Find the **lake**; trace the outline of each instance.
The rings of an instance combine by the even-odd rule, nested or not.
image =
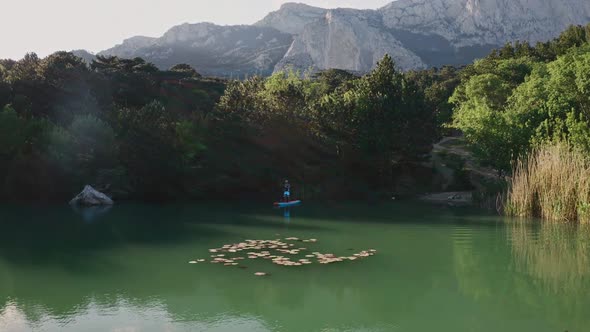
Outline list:
[[[467,331],[570,332],[590,330],[590,231],[583,227],[515,222],[475,210],[421,205],[417,203],[394,202],[385,204],[351,204],[305,205],[292,209],[290,218],[285,218],[282,211],[263,206],[209,204],[156,206],[124,203],[106,211],[75,211],[67,206],[0,206],[0,331],[112,331],[123,332],[146,331],[423,331],[450,332]],[[360,260],[292,267],[279,266],[263,259],[240,261],[245,268],[208,263],[188,264],[192,259],[210,259],[209,249],[250,239],[283,239],[287,237],[316,238],[318,243],[304,243],[308,250],[347,256],[367,249],[377,249],[377,255]],[[266,272],[271,276],[255,277],[254,272]]]

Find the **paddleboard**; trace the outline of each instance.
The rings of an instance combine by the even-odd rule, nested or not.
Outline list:
[[[276,202],[275,201],[274,206],[279,207],[290,207],[299,205],[302,203],[301,200],[295,200],[297,201],[281,202]]]

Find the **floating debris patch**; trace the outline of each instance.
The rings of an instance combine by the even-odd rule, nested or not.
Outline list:
[[[253,240],[249,239],[239,243],[231,244],[226,244],[218,248],[212,248],[208,250],[211,253],[209,262],[213,264],[219,264],[230,267],[238,267],[245,270],[247,267],[238,263],[239,261],[263,259],[268,260],[276,265],[290,267],[309,265],[316,263],[324,265],[349,261],[355,261],[367,258],[376,254],[377,250],[373,249],[365,250],[351,255],[343,256],[337,256],[332,253],[324,253],[316,251],[308,254],[308,248],[304,247],[295,248],[295,244],[290,242],[318,243],[318,239],[302,239],[295,237],[288,237],[283,240],[281,239],[267,240]],[[189,264],[195,264],[206,262],[206,258],[189,261]],[[255,276],[269,276],[270,274],[266,272],[256,272]],[[243,256],[238,256],[240,252],[244,252]]]

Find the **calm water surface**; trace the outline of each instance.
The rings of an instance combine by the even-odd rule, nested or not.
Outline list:
[[[302,207],[292,210],[289,220],[280,211],[264,207],[236,206],[215,204],[162,206],[119,205],[108,211],[74,211],[68,207],[26,206],[0,206],[0,332],[23,331],[298,331],[424,331],[451,332],[464,331],[573,332],[590,330],[590,231],[571,227],[507,223],[503,219],[473,211],[399,203],[380,205],[346,204]],[[378,249],[378,255],[359,262],[298,267],[281,267],[259,260],[246,262],[247,270],[207,263],[191,265],[190,260],[209,257],[208,249],[249,239],[273,239],[290,236],[319,239],[317,244],[306,244],[311,250],[346,255],[366,249]],[[264,278],[253,276],[256,271],[270,272],[272,276]]]

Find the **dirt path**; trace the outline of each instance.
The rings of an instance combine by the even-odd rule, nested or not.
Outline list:
[[[454,171],[446,166],[443,156],[445,155],[449,156],[454,155],[459,157],[465,162],[464,167],[467,172],[471,173],[472,183],[477,189],[482,189],[483,185],[481,182],[486,180],[493,182],[498,180],[498,173],[494,169],[487,167],[483,167],[477,163],[471,152],[469,150],[463,137],[446,137],[438,143],[434,145],[432,153],[432,160],[436,168],[437,164],[442,175],[452,173],[453,175]],[[454,180],[451,177],[450,180]]]

